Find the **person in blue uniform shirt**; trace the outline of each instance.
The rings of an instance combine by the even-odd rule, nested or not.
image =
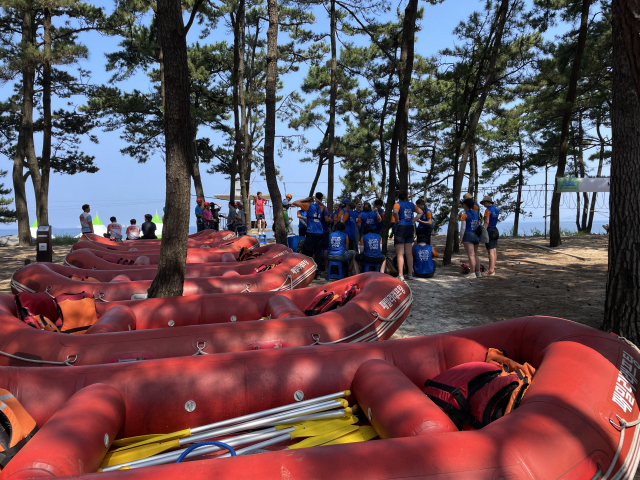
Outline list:
[[[489,270],[484,274],[490,276],[495,275],[495,268],[497,260],[497,249],[499,236],[499,232],[497,228],[497,224],[499,216],[499,209],[495,206],[491,196],[485,196],[480,203],[485,207],[484,218],[484,225],[489,236],[489,242],[485,244],[489,259]]]
[[[417,236],[417,242],[413,247],[414,269],[414,275],[419,278],[430,278],[434,276],[436,269],[436,263],[435,258],[439,255],[430,244],[427,243],[427,237],[425,233],[419,233]]]

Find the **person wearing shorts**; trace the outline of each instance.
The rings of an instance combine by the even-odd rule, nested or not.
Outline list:
[[[464,276],[470,278],[481,277],[480,264],[477,253],[479,242],[479,237],[476,231],[479,226],[479,217],[474,208],[474,202],[472,198],[465,198],[463,202],[464,213],[460,217],[460,233],[461,235],[460,242],[464,247],[469,259],[470,273]]]
[[[431,238],[433,223],[432,213],[428,207],[427,208],[425,202],[422,198],[416,201],[416,205],[424,212],[422,216],[418,217],[416,221],[416,236],[424,235],[426,239],[426,244],[431,245]]]
[[[394,204],[393,214],[395,221],[394,244],[398,266],[399,279],[404,281],[404,266],[406,262],[408,272],[407,279],[413,280],[413,250],[412,250],[414,239],[414,212],[419,218],[424,212],[412,202],[408,200],[408,195],[406,191],[401,191],[398,196],[398,202]]]
[[[265,200],[262,197],[262,192],[257,192],[257,198],[254,198],[253,204],[254,202],[256,220],[258,231],[258,236],[265,234],[266,224],[264,209]]]
[[[484,218],[484,224],[489,236],[489,242],[485,244],[489,260],[489,269],[485,275],[495,275],[495,267],[497,260],[497,249],[499,236],[499,232],[497,228],[497,224],[499,216],[499,209],[495,206],[491,196],[485,196],[480,203],[485,207]]]
[[[374,226],[370,225],[366,225],[364,228],[363,234],[361,241],[364,248],[362,254],[358,254],[355,256],[356,262],[356,273],[360,272],[359,265],[363,263],[369,264],[380,265],[380,273],[385,271],[386,258],[382,253],[382,239],[374,230]]]
[[[313,258],[315,255],[316,263],[319,264],[322,253],[322,243],[324,230],[322,224],[322,220],[323,213],[326,209],[322,203],[322,194],[316,193],[316,196],[294,201],[292,204],[306,213],[307,225],[306,237],[302,249],[302,253]],[[319,277],[319,272],[316,272],[316,277]]]

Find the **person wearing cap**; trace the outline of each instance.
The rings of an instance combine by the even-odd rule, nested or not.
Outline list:
[[[257,197],[253,201],[254,206],[255,210],[256,221],[258,230],[258,237],[265,234],[266,225],[264,209],[265,200],[262,197],[262,192],[257,192]]]
[[[495,275],[495,267],[497,259],[497,248],[499,236],[499,232],[497,228],[497,224],[499,216],[499,209],[495,206],[491,196],[485,196],[480,203],[486,208],[484,215],[484,224],[489,236],[489,242],[485,243],[489,260],[489,269],[485,275]]]
[[[285,198],[282,202],[283,206],[283,213],[285,220],[285,226],[287,227],[287,231],[288,235],[294,235],[292,224],[293,222],[289,215],[288,209],[291,207],[292,194],[286,194]]]
[[[195,208],[195,214],[196,218],[197,230],[199,232],[203,230],[204,230],[205,226],[204,225],[204,219],[203,215],[202,206],[203,200],[199,198],[196,201],[197,204]]]

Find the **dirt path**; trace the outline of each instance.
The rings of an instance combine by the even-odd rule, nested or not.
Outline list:
[[[11,293],[10,288],[10,283],[11,275],[19,268],[25,265],[25,260],[36,262],[36,253],[35,246],[31,247],[14,247],[2,246],[0,249],[0,293]],[[53,246],[54,253],[53,262],[62,264],[65,256],[69,253],[71,246]]]

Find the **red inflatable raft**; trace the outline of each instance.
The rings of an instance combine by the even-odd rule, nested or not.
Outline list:
[[[111,257],[108,253],[105,257],[116,261],[109,261],[97,255],[93,250],[85,249],[69,252],[63,264],[81,269],[96,270],[110,270],[157,269],[157,264],[153,265],[131,264],[123,265],[119,255],[115,254]],[[280,244],[271,244],[251,249],[251,255],[257,255],[259,257],[251,261],[261,263],[272,263],[272,261],[292,251],[287,247]],[[232,264],[238,261],[238,255],[235,253],[225,252],[221,253],[211,252],[212,254],[207,256],[212,261],[205,263],[193,264],[188,264],[187,270],[193,267],[223,265]],[[121,263],[116,263],[119,259]]]
[[[267,291],[281,291],[305,287],[313,280],[316,270],[316,266],[313,260],[301,254],[293,253],[274,260],[275,267],[258,273],[240,274],[229,267],[225,273],[220,269],[214,268],[220,272],[219,276],[185,278],[183,296],[213,293],[225,293]],[[145,295],[153,280],[131,280],[124,274],[108,282],[95,283],[72,279],[58,273],[45,264],[34,263],[18,269],[12,276],[10,284],[13,292],[47,292],[54,296],[66,293],[75,293],[86,292],[107,301],[131,299],[133,295]]]
[[[408,315],[412,300],[410,290],[404,283],[390,276],[376,273],[366,273],[323,286],[276,293],[271,292],[162,298],[119,302],[94,302],[100,319],[83,335],[71,335],[35,329],[18,319],[13,295],[0,295],[0,351],[17,357],[56,362],[72,359],[74,366],[117,362],[127,360],[190,356],[200,352],[205,354],[256,349],[292,347],[345,342],[366,342],[389,338]],[[352,284],[356,284],[361,291],[337,309],[309,317],[303,312],[324,289],[341,294]],[[0,365],[47,365],[36,362],[31,364],[0,354]],[[52,317],[46,313],[55,309],[42,300],[32,313]]]
[[[637,383],[640,356],[636,349],[618,338],[576,323],[548,317],[525,317],[439,335],[359,345],[342,345],[226,354],[113,365],[43,369],[4,367],[0,387],[8,389],[34,418],[41,429],[9,463],[1,477],[12,480],[42,476],[85,475],[85,479],[107,480],[242,479],[380,479],[403,478],[459,479],[602,479],[605,471],[610,479],[631,479],[640,458],[640,426],[635,426],[640,414],[634,393]],[[184,463],[89,474],[97,469],[113,438],[174,431],[285,405],[303,398],[313,398],[349,389],[382,439],[358,443],[273,452],[231,458],[195,460]],[[535,379],[518,408],[480,430],[460,431],[447,427],[447,417],[422,394],[423,383],[446,370],[471,361],[483,362],[490,346],[504,350],[517,362],[529,362],[537,369]]]

